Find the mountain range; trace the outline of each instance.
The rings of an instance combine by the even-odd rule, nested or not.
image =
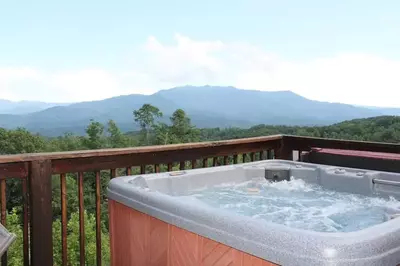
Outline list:
[[[8,100],[0,99],[0,114],[27,114],[39,111],[56,106],[63,106],[70,105],[67,103],[51,103],[35,101],[20,101],[16,102]]]
[[[63,104],[39,102],[12,102],[0,99],[0,127],[9,128],[24,127],[31,131],[48,136],[56,136],[68,132],[79,134],[83,134],[86,127],[91,119],[104,123],[111,119],[115,121],[123,131],[136,130],[137,126],[133,120],[132,111],[139,108],[146,102],[156,106],[164,113],[163,121],[168,121],[168,117],[178,108],[185,110],[195,126],[202,127],[248,127],[258,124],[285,125],[326,125],[346,120],[384,115],[400,115],[400,109],[394,108],[364,107],[345,104],[324,102],[311,100],[289,91],[275,91],[271,92],[250,90],[243,90],[231,87],[201,86],[203,87],[185,86],[159,91],[151,95],[134,94],[119,96],[103,100],[68,104]]]

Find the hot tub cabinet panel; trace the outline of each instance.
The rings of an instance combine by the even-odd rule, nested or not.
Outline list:
[[[392,196],[400,199],[400,174],[319,165],[277,160],[268,160],[258,162],[176,172],[122,177],[113,179],[108,186],[112,265],[158,265],[162,266],[199,265],[238,265],[242,266],[249,265],[294,265],[298,266],[327,265],[356,266],[360,265],[379,266],[389,266],[398,265],[400,261],[400,218],[395,219],[357,231],[345,233],[331,233],[302,230],[245,216],[208,206],[191,197],[183,197],[191,190],[224,183],[238,183],[257,178],[265,178],[271,180],[284,180],[290,175],[310,183],[316,183],[326,188],[342,192],[356,193],[368,196],[377,195],[384,197]]]
[[[110,223],[112,265],[159,266],[185,266],[189,265],[214,266],[243,266],[247,265],[262,266],[273,266],[277,265],[207,238],[167,223],[143,213],[142,213],[110,199],[109,204],[110,214],[113,218]]]

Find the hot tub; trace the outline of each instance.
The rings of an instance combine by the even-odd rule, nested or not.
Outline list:
[[[391,266],[400,264],[400,218],[396,218],[400,212],[400,174],[328,166],[279,160],[266,160],[257,162],[175,172],[121,177],[111,180],[108,189],[110,220],[111,254],[112,265],[169,265],[265,265],[348,265]]]

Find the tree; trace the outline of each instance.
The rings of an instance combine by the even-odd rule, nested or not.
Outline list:
[[[0,154],[12,154],[27,153],[31,153],[40,152],[45,150],[46,142],[41,136],[33,134],[27,130],[23,128],[18,128],[15,130],[7,130],[0,127]]]
[[[154,143],[158,145],[164,145],[169,144],[171,143],[171,139],[170,126],[164,123],[159,123],[154,125],[153,124],[154,138]]]
[[[103,137],[104,127],[100,122],[95,121],[91,118],[90,123],[86,129],[87,138],[84,139],[85,146],[89,149],[98,149],[103,147],[104,143]]]
[[[64,135],[50,140],[48,144],[47,150],[56,152],[57,151],[70,151],[79,150],[83,148],[82,145],[82,137],[80,136],[75,136],[74,134],[70,133],[64,133]]]
[[[149,129],[153,127],[154,125],[155,119],[158,118],[162,117],[162,112],[156,107],[150,104],[144,104],[139,110],[135,110],[134,109],[133,114],[135,118],[134,121],[138,123],[145,137],[146,144],[149,145]]]
[[[108,126],[107,130],[109,134],[109,145],[113,148],[127,147],[128,143],[126,136],[122,134],[122,133],[115,122],[116,121],[110,120],[109,120],[107,124]]]
[[[194,142],[199,140],[199,132],[195,127],[191,125],[191,123],[190,119],[182,109],[177,109],[172,115],[170,118],[172,124],[170,129],[171,135],[172,140],[173,138],[173,143],[181,143]]]

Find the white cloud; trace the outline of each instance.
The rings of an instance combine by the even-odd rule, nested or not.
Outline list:
[[[340,53],[330,57],[309,59],[308,61],[290,61],[260,48],[243,43],[225,43],[221,41],[199,41],[176,33],[174,45],[167,45],[161,42],[155,37],[149,37],[142,47],[137,47],[132,68],[119,71],[100,69],[84,69],[60,71],[43,70],[30,67],[0,67],[0,97],[17,100],[76,101],[101,99],[121,94],[136,93],[152,93],[159,89],[183,85],[230,85],[246,89],[273,90],[291,90],[311,99],[358,104],[400,107],[400,62],[374,55],[358,53]]]
[[[98,69],[86,69],[74,71],[46,71],[33,68],[20,68],[16,67],[12,68],[0,68],[0,98],[5,98],[15,100],[29,100],[52,101],[67,102],[77,100],[83,100],[100,98],[113,96],[115,92],[119,91],[117,82],[111,74],[104,70]]]

